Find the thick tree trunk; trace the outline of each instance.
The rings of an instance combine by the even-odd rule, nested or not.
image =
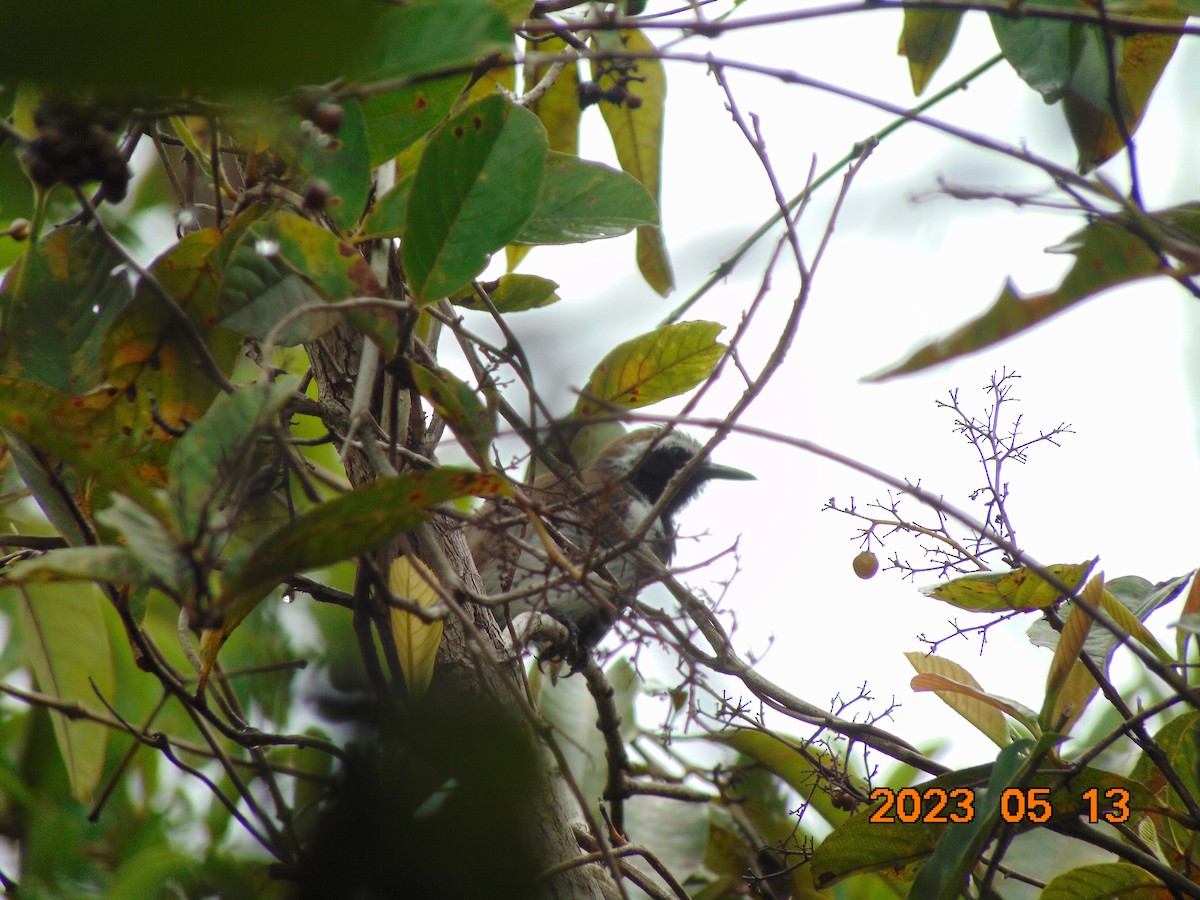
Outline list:
[[[513,810],[513,827],[525,828],[543,869],[582,855],[572,825],[580,818],[576,803],[523,706],[523,685],[517,669],[494,666],[472,651],[463,623],[452,616],[445,621],[432,693],[461,694],[465,692],[488,703],[501,703],[526,730],[544,757],[544,764],[553,774],[520,810]],[[362,335],[345,326],[338,326],[310,348],[310,357],[324,419],[335,433],[343,433],[348,423],[362,349]],[[567,869],[546,882],[546,898],[605,898],[622,896],[605,866],[592,864]],[[421,533],[422,539],[436,541],[440,555],[467,585],[481,586],[460,525],[443,517],[436,517]],[[501,641],[495,619],[488,609],[471,603],[464,606],[477,632],[487,637],[499,652]],[[346,459],[347,475],[356,488],[379,477],[365,455],[353,449]],[[381,561],[390,561],[398,551],[394,545],[383,549]],[[431,552],[416,541],[418,554],[428,556]],[[383,420],[379,408],[370,410],[376,422]],[[384,396],[378,385],[372,396]],[[495,777],[505,777],[498,769]]]

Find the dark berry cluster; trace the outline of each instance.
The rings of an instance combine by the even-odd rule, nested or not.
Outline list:
[[[42,105],[35,114],[38,136],[26,147],[24,158],[31,178],[39,185],[46,187],[60,183],[76,186],[89,182],[100,182],[107,201],[118,202],[126,196],[130,175],[128,166],[111,135],[116,122],[100,121],[78,109],[65,109]]]

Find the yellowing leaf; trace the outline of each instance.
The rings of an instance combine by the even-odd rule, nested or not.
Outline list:
[[[1092,90],[1073,90],[1064,97],[1064,110],[1078,151],[1080,172],[1087,172],[1108,160],[1124,147],[1122,130],[1114,115],[1110,99],[1110,78],[1106,64],[1102,62],[1091,71]],[[1126,36],[1122,42],[1117,76],[1122,122],[1126,133],[1132,136],[1140,124],[1150,97],[1174,51],[1179,39],[1179,34],[1143,33]],[[1152,12],[1163,24],[1183,26],[1187,16],[1174,16],[1157,10]],[[1101,103],[1089,102],[1090,94],[1103,98]]]
[[[638,80],[628,82],[627,88],[641,103],[600,103],[601,113],[612,138],[620,167],[639,180],[658,204],[660,196],[661,164],[666,83],[664,67],[659,59],[641,59],[634,62],[620,77],[612,67],[599,71],[593,63],[593,77],[601,88],[607,90],[619,85],[619,78],[631,75]],[[664,296],[674,288],[674,278],[661,229],[656,226],[643,226],[638,228],[637,255],[639,269],[649,285]],[[640,30],[622,31],[616,38],[627,51],[653,53],[657,49]],[[601,35],[596,38],[599,47],[605,40],[614,39],[611,35]]]
[[[1052,291],[1026,296],[1017,292],[1011,283],[1007,283],[996,301],[984,313],[947,336],[923,346],[902,362],[869,377],[868,381],[881,381],[920,370],[991,346],[1018,334],[1109,288],[1160,273],[1162,269],[1161,260],[1134,231],[1139,228],[1162,229],[1155,235],[1169,247],[1171,238],[1181,242],[1179,253],[1194,254],[1200,213],[1195,205],[1184,205],[1156,213],[1134,226],[1117,217],[1099,219],[1087,225],[1054,250],[1068,252],[1076,257],[1071,269],[1058,287]]]
[[[431,680],[443,631],[442,621],[427,622],[406,610],[391,605],[389,612],[392,635],[410,696],[417,698],[423,695]],[[440,599],[435,587],[438,583],[435,575],[419,559],[402,556],[394,559],[389,572],[389,590],[395,595],[423,607],[432,608]]]
[[[932,690],[944,702],[999,746],[1006,746],[1010,741],[1009,726],[1002,712],[1005,708],[999,701],[984,692],[981,686],[967,670],[948,659],[916,652],[909,652],[904,655],[920,674],[910,683],[914,690]]]
[[[1093,622],[1091,615],[1079,605],[1074,605],[1068,615],[1061,633],[1048,674],[1046,688],[1048,696],[1060,690],[1067,675],[1077,660]],[[1081,595],[1083,600],[1094,606],[1099,606],[1104,582],[1103,573],[1099,573],[1088,582]]]
[[[569,63],[559,73],[554,82],[543,95],[529,105],[529,109],[536,114],[546,128],[550,150],[577,155],[579,146],[579,127],[581,112],[578,96],[579,74],[577,63]],[[527,51],[551,54],[563,53],[568,49],[566,43],[556,36],[537,41],[527,40]],[[528,69],[525,80],[526,89],[538,84],[551,67],[548,63]]]
[[[1057,695],[1050,715],[1044,717],[1046,727],[1064,735],[1069,734],[1072,728],[1094,697],[1099,688],[1098,684],[1081,660],[1077,660],[1071,668]]]
[[[1068,614],[1058,640],[1047,678],[1046,691],[1040,720],[1043,728],[1066,734],[1094,695],[1098,686],[1080,656],[1093,623],[1092,617],[1080,606],[1075,604]],[[1097,607],[1104,592],[1103,572],[1092,577],[1081,593],[1082,599]]]
[[[1119,897],[1123,900],[1169,900],[1173,895],[1158,878],[1139,866],[1123,863],[1097,863],[1073,868],[1054,877],[1039,894],[1039,900],[1079,900],[1083,898],[1098,898]]]
[[[421,395],[429,400],[439,415],[444,419],[475,463],[485,468],[488,464],[488,450],[496,430],[496,410],[485,406],[474,390],[447,370],[442,368],[431,369],[414,363],[411,367],[413,379]]]
[[[991,612],[1040,609],[1053,604],[1063,595],[1058,590],[1026,567],[1010,571],[979,573],[960,577],[950,581],[922,588],[922,593],[960,608],[977,612]],[[1074,565],[1060,564],[1045,567],[1047,571],[1072,589],[1080,582],[1093,565],[1093,560]]]
[[[952,46],[958,30],[963,10],[937,10],[905,9],[903,28],[898,48],[899,55],[907,57],[914,95],[920,95],[930,79],[943,62]]]
[[[612,406],[632,409],[642,407],[685,392],[700,384],[713,370],[727,348],[714,339],[725,327],[716,322],[694,321],[665,326],[619,345],[595,368],[574,412],[574,417],[581,418],[605,412]]]

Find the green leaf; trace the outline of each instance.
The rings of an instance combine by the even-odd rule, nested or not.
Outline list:
[[[810,809],[818,813],[828,822],[836,822],[845,815],[836,811],[827,793],[811,790],[815,781],[823,777],[822,767],[833,763],[829,753],[814,746],[809,746],[802,753],[800,749],[806,743],[804,739],[788,741],[776,736],[748,728],[737,728],[724,731],[714,736],[713,740],[731,747],[763,767],[796,791],[807,797]]]
[[[657,206],[645,187],[632,176],[597,163],[588,162],[571,155],[549,151],[541,197],[531,217],[514,241],[519,244],[558,244],[580,242],[622,235],[641,225],[659,225]]]
[[[111,322],[131,299],[127,278],[112,275],[113,268],[124,261],[88,227],[70,226],[52,232],[28,252],[7,275],[0,301],[4,321],[2,355],[4,373],[45,384],[67,393],[82,393],[101,384],[100,353],[101,341]]]
[[[630,88],[641,101],[635,110],[628,104],[600,103],[601,113],[612,138],[620,166],[644,185],[657,205],[659,201],[666,87],[665,71],[659,58],[638,59],[626,74],[638,79],[630,82]],[[674,288],[674,277],[661,230],[658,226],[643,226],[638,229],[637,258],[639,269],[649,285],[662,296],[667,294]],[[614,35],[598,35],[595,39],[600,50],[605,42],[614,40],[629,51],[654,54],[657,50],[641,31],[633,30]],[[593,76],[602,89],[616,87],[615,69],[600,74],[593,63]]]
[[[141,585],[153,581],[150,571],[130,549],[117,546],[87,546],[56,549],[12,565],[5,572],[2,584],[66,581],[92,581],[128,585]]]
[[[238,244],[229,255],[220,301],[223,314],[219,321],[220,326],[260,340],[272,333],[275,326],[296,309],[322,303],[324,299],[304,278],[294,272],[275,256],[264,256],[254,241]],[[311,313],[292,320],[275,335],[278,346],[288,347],[314,340],[329,330],[337,322],[333,314]]]
[[[469,65],[490,54],[507,49],[512,43],[512,30],[501,12],[485,0],[425,0],[400,6],[386,7],[372,30],[363,30],[358,33],[361,63],[353,74],[364,81],[417,75]]]
[[[1022,297],[1009,282],[991,308],[947,337],[924,346],[903,362],[869,377],[868,381],[881,381],[920,370],[991,346],[1016,335],[1108,288],[1159,273],[1161,266],[1158,256],[1126,226],[1114,219],[1104,218],[1093,222],[1075,234],[1060,248],[1075,255],[1076,261],[1058,288],[1051,292]],[[1194,227],[1200,207],[1189,205],[1159,214],[1165,223]]]
[[[496,410],[481,403],[476,391],[445,369],[430,369],[414,363],[411,367],[413,379],[421,395],[429,400],[437,412],[446,422],[477,465],[488,466],[488,451],[496,432]]]
[[[1064,98],[1064,111],[1078,150],[1080,171],[1085,173],[1102,164],[1124,148],[1123,124],[1127,134],[1133,135],[1140,124],[1150,97],[1179,41],[1179,34],[1161,33],[1140,33],[1117,38],[1118,54],[1117,80],[1121,119],[1119,124],[1112,110],[1107,59],[1099,66],[1092,66],[1089,75],[1093,83],[1089,92],[1073,91]],[[1152,9],[1147,13],[1165,25],[1182,26],[1186,21],[1186,15],[1173,15],[1170,9]]]
[[[234,393],[220,395],[205,414],[175,445],[168,464],[168,482],[177,518],[188,541],[194,541],[201,532],[210,533],[209,518],[225,505],[232,493],[244,486],[243,481],[254,461],[253,449],[256,438],[292,395],[296,387],[296,378],[288,377],[276,382],[240,386]]]
[[[546,306],[558,301],[560,297],[557,293],[558,284],[552,280],[531,274],[507,274],[500,276],[497,281],[484,286],[494,307],[501,314],[517,312]],[[452,299],[455,304],[468,308],[481,309],[485,308],[473,288],[461,292]]]
[[[260,339],[267,337],[281,320],[299,308],[359,296],[382,296],[382,288],[366,260],[354,247],[301,216],[286,211],[261,218],[261,209],[252,209],[228,228],[221,249],[225,259],[220,297],[221,325]],[[339,321],[338,313],[317,311],[292,319],[276,336],[279,345],[290,346],[316,339]]]
[[[3,430],[3,438],[12,457],[15,469],[26,487],[31,493],[48,520],[69,545],[77,546],[89,543],[89,534],[78,516],[76,505],[60,488],[61,483],[55,471],[56,463],[35,451],[29,443],[10,430]],[[0,420],[6,419],[0,414]]]
[[[1189,711],[1170,720],[1153,735],[1153,744],[1166,758],[1180,778],[1182,787],[1193,799],[1200,795],[1200,712]],[[1130,777],[1150,791],[1163,798],[1172,815],[1168,816],[1156,813],[1151,816],[1157,831],[1178,848],[1190,848],[1185,857],[1194,866],[1197,861],[1193,830],[1174,819],[1179,818],[1186,820],[1188,815],[1187,806],[1174,787],[1169,784],[1154,760],[1143,751],[1138,757]],[[1129,805],[1134,809],[1145,809],[1135,799]]]
[[[425,520],[430,505],[465,496],[494,496],[508,493],[508,485],[502,476],[461,469],[443,468],[382,479],[316,507],[265,538],[253,549],[234,562],[220,597],[214,603],[211,614],[216,627],[204,635],[201,650],[203,659],[210,668],[222,642],[263,598],[286,576],[320,567],[368,552]]]
[[[353,230],[364,213],[371,186],[370,150],[364,116],[359,101],[352,99],[342,100],[344,120],[334,135],[308,135],[296,160],[297,167],[311,180],[320,180],[330,187],[324,210],[345,233]]]
[[[370,151],[370,164],[373,168],[393,159],[429,132],[450,112],[455,100],[467,84],[467,76],[456,75],[434,80],[425,81],[394,91],[368,97],[361,102]]]
[[[1118,62],[1115,78],[1116,98],[1103,31],[1095,25],[1030,17],[1012,18],[994,13],[990,18],[1001,51],[1017,73],[1049,103],[1063,101],[1064,111],[1079,153],[1079,168],[1084,173],[1099,165],[1123,148],[1124,140],[1113,107],[1115,101],[1125,128],[1131,136],[1139,125],[1150,97],[1178,42],[1178,34],[1137,34],[1113,37],[1113,51]],[[1183,25],[1187,14],[1168,7],[1148,7],[1138,13],[1160,21],[1165,25]],[[1049,5],[1077,11],[1078,5],[1068,0],[1060,0]]]
[[[1075,868],[1055,876],[1039,894],[1039,900],[1104,900],[1118,896],[1124,900],[1159,900],[1166,895],[1163,882],[1140,867],[1125,863],[1099,863]]]
[[[929,81],[945,59],[954,43],[964,10],[935,10],[905,9],[903,28],[898,47],[898,54],[907,58],[914,95],[921,95]]]
[[[101,606],[105,601],[99,590],[90,585],[70,584],[29,584],[18,588],[19,621],[28,662],[40,691],[67,703],[78,703],[90,708],[97,706],[96,691],[111,701],[114,697],[114,677],[111,651]],[[68,773],[73,797],[88,804],[102,774],[108,730],[86,722],[70,722],[63,713],[50,712],[57,743]]]
[[[993,14],[990,19],[997,42],[1006,60],[1026,83],[1041,94],[1047,103],[1058,102],[1066,93],[1071,81],[1073,67],[1071,57],[1071,30],[1077,27],[1068,21],[1032,17],[1014,18]]]
[[[326,229],[301,216],[288,212],[281,212],[254,230],[266,237],[268,233],[278,241],[280,258],[308,281],[328,300],[335,302],[351,297],[372,296],[383,296],[384,291],[366,259],[351,245],[338,239]]]
[[[398,237],[402,235],[407,218],[408,204],[414,176],[410,175],[396,182],[393,188],[378,198],[355,236],[356,241]]]
[[[408,199],[407,222],[402,250],[405,269],[418,301],[431,302],[463,288],[485,268],[489,257],[514,239],[535,209],[542,183],[546,146],[546,133],[534,115],[494,94],[470,106],[431,135],[420,162]]]
[[[197,867],[196,860],[187,854],[163,845],[153,845],[142,848],[121,861],[121,865],[113,872],[113,879],[109,886],[109,895],[115,897],[147,897],[166,894],[165,886],[194,876]]]
[[[712,371],[728,348],[714,339],[725,327],[716,322],[693,321],[665,326],[621,344],[607,355],[594,370],[576,406],[573,417],[584,418],[608,411],[609,406],[635,409],[681,394],[699,385]]]
[[[19,161],[19,157],[8,143],[0,147],[0,232],[6,232],[16,219],[30,220],[34,219],[35,199],[34,188]],[[11,267],[28,249],[28,240],[20,241],[6,233],[0,235],[0,270]],[[0,106],[0,116],[7,116],[9,111]]]
[[[120,495],[115,495],[111,506],[95,514],[96,520],[121,534],[128,549],[151,574],[156,583],[175,598],[189,598],[194,596],[196,587],[193,568],[181,548],[184,539],[177,533],[177,524],[166,510],[151,511]]]
[[[1171,659],[1165,650],[1152,638],[1141,623],[1156,610],[1174,600],[1187,585],[1192,573],[1153,585],[1145,579],[1135,576],[1122,576],[1106,582],[1102,605],[1115,620],[1165,661]],[[1105,671],[1111,655],[1120,644],[1119,639],[1104,628],[1092,628],[1083,646],[1084,652]],[[1059,634],[1045,622],[1038,622],[1029,628],[1027,634],[1034,645],[1055,649],[1060,639]],[[1060,611],[1060,615],[1069,615],[1073,605],[1067,602]]]
[[[1040,609],[1051,605],[1063,596],[1058,589],[1026,567],[1014,570],[976,573],[921,588],[923,594],[960,608],[976,612],[992,612]],[[1045,566],[1047,571],[1072,588],[1078,585],[1094,565],[1094,559],[1080,564],[1060,564]]]

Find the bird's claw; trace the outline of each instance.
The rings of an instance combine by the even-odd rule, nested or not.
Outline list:
[[[569,667],[566,678],[585,668],[590,659],[590,650],[581,642],[579,627],[574,620],[553,610],[546,610],[545,613],[563,626],[567,632],[567,638],[563,641],[549,645],[537,657],[539,671],[545,662],[565,662]]]

